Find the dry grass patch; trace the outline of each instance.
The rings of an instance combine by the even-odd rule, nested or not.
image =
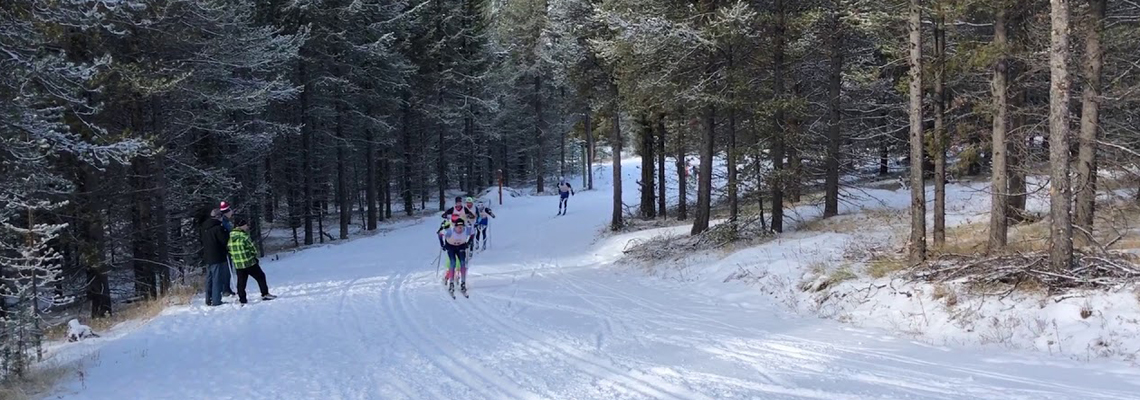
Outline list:
[[[812,193],[801,194],[800,201],[796,202],[792,202],[788,201],[784,203],[787,205],[793,207],[816,204],[822,203],[824,198],[825,192],[810,192]]]
[[[1080,310],[1080,315],[1082,319],[1087,319],[1094,315],[1094,311],[1090,302],[1085,301],[1082,306]]]
[[[189,286],[175,285],[167,294],[155,300],[148,300],[119,305],[111,317],[94,319],[80,318],[80,322],[91,327],[97,334],[101,334],[117,324],[127,321],[142,320],[148,320],[156,316],[169,306],[189,304],[194,295],[197,294],[197,289]],[[49,340],[66,340],[67,324],[62,324],[45,330],[45,338]]]
[[[803,231],[844,233],[855,233],[866,230],[870,227],[895,226],[903,223],[902,219],[906,215],[895,210],[871,209],[856,214],[810,220],[802,224],[798,230]]]
[[[799,286],[801,291],[810,292],[818,292],[823,291],[845,281],[856,279],[857,275],[850,269],[849,265],[845,265],[829,273],[827,264],[820,262],[809,264],[811,275],[817,277],[812,280],[802,282]]]
[[[1133,249],[1140,248],[1140,209],[1140,205],[1133,201],[1112,201],[1106,204],[1098,204],[1096,218],[1094,222],[1094,238],[1099,245],[1103,245],[1108,249]],[[1074,232],[1074,239],[1079,233]],[[1075,242],[1080,243],[1080,239]]]
[[[946,284],[936,284],[931,297],[936,300],[942,300],[945,305],[949,308],[951,308],[957,305],[959,300],[957,292],[953,290]]]
[[[65,378],[70,374],[74,372],[73,368],[58,366],[38,365],[21,377],[13,377],[0,381],[0,399],[9,400],[28,400],[41,397],[57,383]]]
[[[867,262],[866,272],[872,277],[877,279],[885,277],[893,273],[910,268],[910,264],[903,259],[884,255],[873,257],[873,258]]]
[[[946,229],[946,241],[944,245],[932,250],[935,255],[955,254],[981,254],[987,252],[990,228],[988,223],[982,223],[964,224]],[[1010,226],[1007,237],[1007,251],[1024,252],[1045,251],[1048,245],[1049,229],[1048,221],[1035,221]]]

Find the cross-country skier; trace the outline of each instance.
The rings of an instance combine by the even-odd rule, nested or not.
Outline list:
[[[474,225],[476,218],[476,214],[469,208],[464,206],[464,201],[463,197],[456,197],[454,207],[447,210],[442,216],[448,219],[453,223],[459,220],[464,220],[469,226]]]
[[[481,200],[475,206],[474,211],[477,217],[476,226],[475,226],[477,233],[475,246],[479,248],[480,244],[482,250],[486,250],[487,242],[487,231],[489,224],[489,218],[497,218],[490,208]]]
[[[567,210],[568,206],[568,199],[570,196],[575,194],[573,188],[565,177],[562,177],[558,186],[559,194],[560,194],[559,211],[558,215],[564,215]]]
[[[444,279],[448,286],[449,293],[454,294],[455,282],[456,278],[455,274],[457,267],[459,270],[460,291],[466,295],[466,289],[467,261],[468,251],[472,245],[472,240],[475,233],[474,229],[465,225],[464,219],[460,219],[452,223],[453,229],[446,230],[442,237],[444,244],[444,250],[447,251],[449,263],[447,272]]]

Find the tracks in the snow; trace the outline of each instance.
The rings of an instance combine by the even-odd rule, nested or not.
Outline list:
[[[508,380],[491,366],[465,356],[451,347],[456,339],[447,330],[432,329],[422,316],[431,314],[436,315],[458,309],[459,317],[471,329],[480,325],[488,329],[487,337],[509,345],[522,347],[535,356],[527,362],[538,363],[527,367],[537,370],[559,367],[545,363],[564,364],[583,376],[588,377],[591,385],[607,383],[622,387],[638,397],[658,399],[712,399],[707,396],[618,364],[613,360],[575,348],[564,337],[552,336],[535,328],[521,324],[481,301],[465,299],[452,300],[443,293],[429,293],[435,285],[410,287],[408,282],[415,282],[409,274],[389,278],[390,284],[384,288],[385,310],[390,311],[393,326],[414,350],[448,378],[467,388],[472,394],[489,399],[528,399],[551,398],[556,396],[537,394]],[[415,300],[424,298],[439,298],[432,305],[441,305],[441,309],[423,309]],[[603,319],[609,324],[608,319],[594,311],[578,309],[585,315]],[[501,297],[488,293],[488,297]],[[540,307],[552,305],[535,305]]]
[[[419,319],[411,317],[407,299],[409,292],[404,287],[410,275],[402,275],[392,279],[393,284],[386,288],[386,298],[394,321],[393,325],[407,341],[415,347],[419,354],[453,380],[462,384],[471,391],[487,399],[542,399],[543,397],[511,383],[489,371],[485,367],[455,353],[452,346],[465,344],[462,338],[453,337],[446,332],[431,332],[423,326]],[[419,312],[431,312],[423,309]]]

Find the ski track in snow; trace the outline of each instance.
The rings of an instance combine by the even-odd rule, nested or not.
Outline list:
[[[80,360],[84,377],[71,377],[46,399],[520,399],[1140,399],[1140,373],[1112,361],[1083,363],[1036,354],[977,347],[950,348],[919,343],[874,330],[855,328],[828,320],[795,316],[757,294],[745,304],[687,290],[686,284],[653,278],[615,264],[626,241],[645,233],[606,238],[598,236],[609,215],[610,191],[600,190],[572,197],[568,217],[550,217],[558,197],[509,198],[491,224],[491,248],[473,257],[469,276],[470,298],[448,296],[434,265],[436,220],[430,218],[380,237],[363,238],[335,246],[321,246],[264,264],[276,301],[206,308],[198,297],[192,306],[173,307],[146,324],[130,326],[106,338],[59,346],[51,356],[59,360]],[[626,162],[627,193],[636,198],[637,163]],[[754,290],[737,283],[724,283],[725,292]],[[596,185],[606,187],[608,175],[599,173]]]

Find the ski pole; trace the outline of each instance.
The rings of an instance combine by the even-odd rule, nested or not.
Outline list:
[[[442,257],[442,247],[437,254],[437,256],[433,262],[437,265],[436,273],[435,274],[436,278],[438,278],[439,274],[441,255]]]

